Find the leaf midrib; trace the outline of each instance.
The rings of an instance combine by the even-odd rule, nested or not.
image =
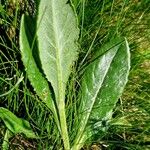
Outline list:
[[[61,68],[62,68],[61,61],[61,54],[60,54],[62,50],[62,48],[59,44],[59,42],[57,26],[56,27],[57,23],[55,23],[59,20],[57,20],[57,16],[55,16],[56,12],[55,14],[55,4],[54,0],[52,0],[52,20],[54,21],[52,21],[54,29],[54,36],[56,47],[56,60],[57,76],[57,88],[59,89],[55,89],[56,91],[55,90],[56,98],[58,100],[56,100],[58,107],[59,114],[60,120],[61,132],[64,143],[64,148],[66,149],[70,149],[69,137],[68,135],[66,119],[65,108],[65,100],[64,102],[65,94],[65,84],[63,84],[63,76]]]
[[[57,95],[59,100],[63,100],[61,99],[65,96],[61,96],[63,92],[62,77],[61,65],[60,50],[59,42],[58,38],[59,40],[58,36],[57,23],[56,24],[57,20],[55,14],[56,14],[55,9],[55,4],[54,0],[50,1],[52,2],[52,17],[53,21],[52,21],[54,29],[54,35],[56,47],[55,46],[56,54],[56,66],[58,74],[57,75],[57,79],[58,83],[57,84],[59,85],[57,85],[59,89],[58,91],[58,95],[56,94]],[[59,103],[58,104],[59,106]]]

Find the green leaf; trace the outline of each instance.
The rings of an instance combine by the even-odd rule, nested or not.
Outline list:
[[[78,48],[76,43],[78,39],[79,34],[79,30],[77,25],[77,21],[75,15],[75,14],[72,9],[68,3],[68,0],[42,0],[39,5],[39,8],[37,24],[37,33],[39,52],[42,68],[46,76],[46,77],[51,84],[54,90],[57,105],[59,114],[63,140],[65,149],[70,149],[69,144],[69,140],[66,121],[65,108],[65,96],[66,84],[68,80],[69,76],[71,72],[71,68],[74,62],[77,58],[78,52],[77,53]]]
[[[71,67],[73,63],[77,58],[77,52],[78,48],[76,43],[78,39],[79,33],[78,26],[77,28],[76,18],[74,13],[71,7],[67,4],[67,0],[44,0],[40,2],[39,8],[37,28],[37,32],[39,47],[39,52],[42,65],[42,67],[47,78],[51,83],[58,101],[62,101],[59,98],[60,92],[63,93],[64,98],[66,83],[68,79],[68,78],[71,71]]]
[[[126,40],[120,43],[121,39],[117,39],[115,45],[114,42],[108,43],[109,47],[108,46],[104,46],[103,52],[105,52],[87,67],[83,76],[81,86],[82,93],[82,97],[80,106],[79,111],[80,109],[80,118],[81,120],[79,126],[79,130],[74,145],[78,147],[78,149],[82,146],[82,142],[84,143],[87,139],[96,134],[106,126],[108,120],[111,119],[113,109],[118,99],[121,95],[123,91],[125,84],[126,84],[130,66],[130,57],[128,44]]]
[[[117,118],[115,118],[110,121],[110,125],[113,126],[125,126],[123,127],[127,126],[125,127],[131,127],[132,125],[126,118],[124,115],[123,117]]]
[[[22,81],[24,77],[23,77],[22,73],[21,76],[18,80],[16,84],[8,91],[0,95],[0,97],[6,96],[7,95],[13,91]]]
[[[5,134],[2,145],[2,150],[9,150],[9,140],[13,135],[13,133],[9,130],[7,129],[5,133]]]
[[[29,28],[30,30],[32,26],[31,22],[32,22],[30,18],[26,16],[27,17],[23,16],[21,21],[20,38],[20,47],[22,58],[22,60],[26,69],[27,74],[29,79],[37,94],[40,98],[47,106],[47,107],[51,109],[51,110],[54,114],[55,120],[57,124],[59,130],[60,130],[59,123],[57,115],[56,108],[55,108],[53,100],[51,96],[49,86],[47,81],[43,75],[40,71],[35,60],[33,56],[32,49],[34,40],[33,41],[35,34],[34,36],[33,30],[29,31]],[[38,53],[37,49],[36,48],[36,53]],[[37,57],[36,58],[37,60]]]
[[[29,122],[20,118],[17,117],[11,112],[7,109],[2,107],[0,107],[0,117],[4,122],[6,126],[12,133],[16,134],[21,133],[25,134],[28,138],[37,138],[37,137],[30,126]]]
[[[32,50],[28,38],[32,36],[33,39],[34,37],[34,35],[28,35],[27,37],[26,30],[29,26],[27,22],[25,22],[25,16],[23,16],[21,21],[20,38],[20,47],[22,58],[23,64],[24,62],[25,69],[27,73],[29,79],[36,92],[41,99],[42,100],[46,103],[49,108],[52,109],[52,99],[50,93],[49,87],[47,82],[45,78],[44,78],[42,74],[39,70],[35,61],[32,54]]]

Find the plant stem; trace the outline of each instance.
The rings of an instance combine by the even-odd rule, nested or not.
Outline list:
[[[65,150],[70,150],[70,146],[68,133],[66,119],[65,109],[65,105],[64,102],[60,104],[59,111],[60,120],[61,128],[61,132],[63,140]]]
[[[62,75],[60,64],[60,59],[61,58],[57,59],[57,63],[58,77],[58,90],[59,88],[58,93],[58,109],[60,120],[61,131],[61,135],[63,140],[64,148],[66,150],[70,150],[70,145],[68,133],[66,120],[65,107],[65,89],[64,91],[65,87],[63,85]],[[57,55],[58,57],[60,56],[58,55]]]
[[[85,136],[84,135],[80,138],[80,142],[78,138],[78,141],[75,141],[74,145],[72,146],[71,150],[80,150],[84,145],[85,140]]]
[[[64,148],[66,150],[70,150],[70,145],[68,133],[66,120],[65,107],[65,100],[64,102],[65,96],[63,87],[63,83],[59,80],[58,79],[59,89],[58,98],[59,102],[58,105],[58,109],[60,120],[61,131],[61,135],[63,140]]]

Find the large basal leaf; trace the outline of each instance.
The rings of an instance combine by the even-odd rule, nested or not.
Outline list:
[[[35,35],[31,34],[31,32],[29,32],[29,30],[32,26],[32,25],[29,21],[27,17],[23,16],[21,21],[20,36],[20,47],[22,58],[22,60],[26,69],[27,74],[29,79],[37,94],[40,98],[47,106],[47,107],[51,109],[51,110],[54,114],[55,118],[56,123],[57,121],[57,125],[59,124],[58,121],[57,115],[53,100],[51,97],[49,86],[47,81],[39,70],[39,68],[38,68],[34,58],[33,57],[32,48],[31,50],[32,44],[31,38],[33,40]],[[26,33],[28,30],[28,34]],[[37,52],[38,54],[38,49]]]
[[[76,43],[78,39],[79,31],[77,26],[76,19],[75,15],[71,7],[67,4],[68,0],[42,0],[40,3],[39,7],[38,18],[37,31],[39,47],[39,50],[42,66],[47,78],[51,83],[58,101],[62,101],[59,98],[60,92],[64,94],[67,80],[71,71],[71,67],[76,59],[77,57],[77,52],[78,48]]]
[[[81,85],[82,95],[80,111],[80,117],[81,121],[79,125],[79,129],[75,142],[73,149],[79,149],[85,141],[93,135],[98,133],[98,131],[102,130],[103,127],[111,117],[112,115],[112,111],[119,97],[120,97],[126,83],[129,72],[130,64],[130,58],[129,49],[127,41],[124,40],[124,41],[120,43],[121,40],[117,39],[115,43],[111,42],[114,44],[108,43],[109,47],[105,45],[103,51],[105,52],[102,56],[98,58],[87,67],[83,76]]]
[[[6,126],[12,133],[17,134],[21,133],[25,134],[28,138],[37,138],[37,137],[30,126],[29,122],[20,118],[17,117],[11,112],[7,109],[2,107],[0,107],[0,117],[4,122]]]
[[[29,79],[34,88],[34,89],[40,98],[51,108],[50,103],[51,105],[52,101],[50,93],[48,84],[46,80],[40,72],[34,59],[32,55],[32,50],[29,43],[28,38],[26,33],[27,23],[25,23],[25,16],[23,16],[21,21],[20,38],[20,47],[22,58],[25,68],[26,71]],[[34,38],[34,35],[31,37]]]
[[[77,25],[77,21],[75,15],[75,14],[72,9],[69,5],[67,0],[41,0],[39,6],[37,25],[37,33],[39,52],[42,68],[48,80],[51,84],[54,90],[57,105],[60,119],[61,129],[62,133],[61,133],[64,144],[64,148],[68,150],[69,148],[70,150],[69,138],[67,128],[66,118],[67,118],[65,114],[65,92],[66,84],[68,80],[68,78],[71,72],[71,68],[74,62],[77,58],[77,52],[78,48],[76,43],[78,39],[79,33],[79,31]]]

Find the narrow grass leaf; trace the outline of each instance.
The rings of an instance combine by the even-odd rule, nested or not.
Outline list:
[[[2,145],[2,150],[9,150],[9,140],[13,135],[13,134],[8,128],[5,133],[5,134]]]
[[[0,97],[1,97],[5,96],[9,94],[22,82],[24,77],[23,76],[22,74],[21,76],[18,80],[16,84],[8,91],[7,92],[0,95]]]

